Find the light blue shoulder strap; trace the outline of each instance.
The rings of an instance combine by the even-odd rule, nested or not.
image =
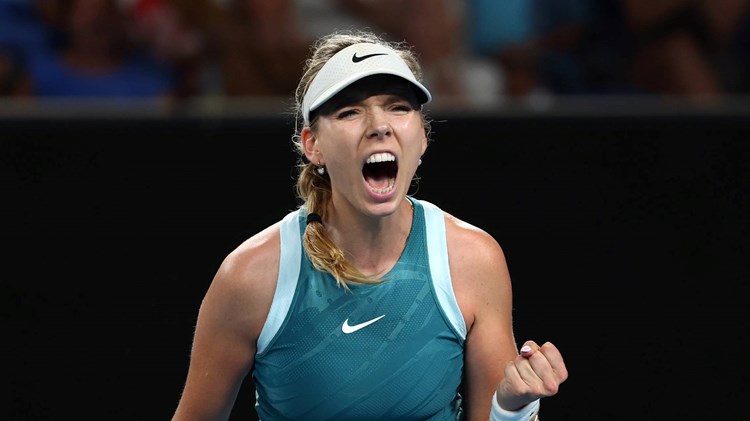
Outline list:
[[[462,339],[466,339],[467,328],[454,293],[450,272],[444,215],[443,211],[433,204],[420,199],[425,214],[427,242],[430,268],[437,297],[441,307],[452,326]]]
[[[298,280],[301,258],[301,236],[299,222],[299,209],[286,215],[280,223],[280,256],[277,283],[269,313],[265,323],[258,338],[256,354],[262,353],[269,345],[283,324],[293,299]]]

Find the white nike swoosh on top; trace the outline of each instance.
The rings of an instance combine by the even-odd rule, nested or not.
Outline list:
[[[386,315],[382,315],[380,316],[365,322],[351,326],[348,323],[348,319],[345,320],[341,328],[343,333],[347,334],[352,333],[365,327],[377,321]]]

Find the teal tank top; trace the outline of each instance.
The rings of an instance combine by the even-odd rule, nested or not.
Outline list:
[[[281,222],[281,255],[278,282],[268,317],[260,333],[252,375],[256,389],[256,410],[261,421],[294,420],[314,421],[325,420],[379,420],[461,420],[461,397],[458,391],[462,378],[466,327],[453,291],[449,271],[443,212],[431,203],[410,198],[413,204],[414,217],[407,243],[398,262],[385,276],[385,281],[375,285],[351,284],[349,292],[337,285],[334,277],[313,268],[302,247],[301,238],[306,222],[306,210],[302,208],[288,214]]]

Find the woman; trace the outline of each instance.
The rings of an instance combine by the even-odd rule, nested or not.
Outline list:
[[[432,96],[420,82],[421,70],[411,50],[405,45],[390,44],[368,32],[345,32],[323,37],[316,43],[296,92],[298,127],[294,140],[301,157],[297,187],[302,205],[279,222],[248,239],[223,261],[200,308],[187,382],[173,420],[204,420],[227,419],[245,375],[252,374],[256,388],[256,410],[261,420],[457,420],[530,420],[538,413],[539,398],[554,395],[568,374],[556,346],[526,341],[519,356],[513,334],[511,284],[502,248],[486,232],[443,212],[433,204],[408,196],[408,189],[428,145],[429,123],[420,109]]]

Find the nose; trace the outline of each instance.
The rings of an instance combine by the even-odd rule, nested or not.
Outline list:
[[[369,126],[367,132],[367,138],[372,139],[381,140],[392,134],[391,127],[384,113],[378,110],[373,110],[369,112]]]

